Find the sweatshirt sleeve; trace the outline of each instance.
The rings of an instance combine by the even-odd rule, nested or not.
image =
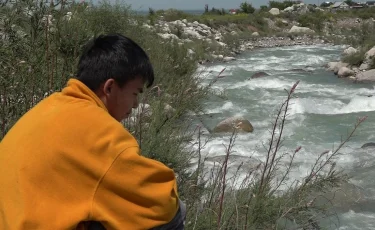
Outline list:
[[[179,206],[174,172],[163,164],[157,161],[146,158],[139,154],[139,147],[129,147],[119,154],[100,181],[94,195],[92,207],[91,218],[102,223],[107,230],[132,229],[148,229],[165,224],[172,220],[178,210]]]

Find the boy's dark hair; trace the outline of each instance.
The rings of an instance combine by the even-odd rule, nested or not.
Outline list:
[[[111,34],[107,35],[101,35],[91,40],[87,43],[79,61],[78,68],[77,79],[81,81],[89,88],[94,91],[98,89],[102,83],[111,78],[115,80],[120,87],[124,86],[128,81],[140,77],[147,83],[147,87],[149,87],[153,84],[154,78],[154,71],[148,56],[141,47],[129,38],[119,34]]]

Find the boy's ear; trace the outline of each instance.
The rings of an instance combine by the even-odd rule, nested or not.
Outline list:
[[[110,78],[112,79],[109,79],[104,83],[103,88],[103,93],[108,96],[110,95],[108,94],[110,94],[115,83],[114,79]]]

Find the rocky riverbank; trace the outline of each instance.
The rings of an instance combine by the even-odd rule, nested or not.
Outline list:
[[[353,47],[349,47],[343,51],[342,56],[342,60],[335,62],[329,62],[327,65],[327,70],[331,71],[340,78],[346,78],[354,81],[355,82],[370,82],[375,83],[375,46],[374,46],[363,54],[361,54],[362,51]],[[352,63],[346,61],[351,61],[352,59]]]
[[[235,24],[227,27],[214,28],[196,21],[192,22],[188,22],[186,19],[169,22],[159,20],[152,25],[145,23],[143,24],[143,28],[156,32],[158,36],[168,41],[176,42],[180,45],[198,43],[204,43],[207,48],[205,51],[205,58],[199,62],[204,63],[216,61],[223,61],[225,62],[235,60],[235,56],[245,51],[252,50],[258,48],[267,48],[283,46],[304,45],[325,44],[330,42],[321,36],[316,35],[314,31],[306,27],[300,27],[293,25],[290,30],[284,33],[276,35],[261,36],[259,32],[254,32],[250,34],[245,38],[242,39]],[[188,55],[195,55],[197,51],[192,48],[188,49]]]

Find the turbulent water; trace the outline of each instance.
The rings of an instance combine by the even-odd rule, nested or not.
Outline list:
[[[375,148],[360,149],[362,145],[369,142],[375,142],[375,95],[374,86],[369,84],[355,84],[343,79],[339,79],[331,72],[327,72],[323,66],[330,61],[334,61],[339,59],[344,47],[340,46],[300,46],[264,49],[248,52],[238,57],[236,61],[226,64],[218,64],[199,69],[200,76],[206,84],[225,68],[224,77],[215,82],[214,89],[224,93],[227,98],[213,97],[204,104],[207,115],[202,118],[202,122],[208,129],[212,129],[217,123],[226,118],[237,115],[243,116],[251,122],[254,127],[253,133],[239,135],[234,148],[236,157],[247,157],[251,156],[254,161],[264,160],[265,155],[261,144],[269,138],[270,123],[274,118],[275,110],[286,97],[285,89],[290,89],[296,81],[300,80],[296,93],[297,98],[293,99],[285,132],[284,151],[293,150],[298,146],[302,147],[295,161],[296,166],[291,173],[291,178],[296,180],[306,175],[312,164],[320,153],[326,150],[331,150],[340,143],[341,138],[351,131],[358,117],[368,116],[366,122],[360,127],[353,138],[342,150],[338,162],[338,166],[344,169],[353,177],[350,182],[358,187],[356,191],[363,196],[361,203],[349,202],[342,204],[335,222],[339,227],[332,224],[328,225],[328,229],[375,229]],[[204,156],[213,158],[225,154],[223,144],[228,143],[229,135],[214,137],[202,150]],[[247,80],[251,75],[260,71],[267,72],[270,76]]]

